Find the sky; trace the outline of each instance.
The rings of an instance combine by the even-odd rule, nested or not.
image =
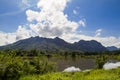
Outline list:
[[[105,46],[113,46],[120,47],[120,4],[120,0],[0,0],[0,46],[1,46],[13,43],[19,40],[25,39],[30,37],[34,37],[37,36],[50,38],[59,37],[70,43],[76,42],[80,40],[96,40]]]

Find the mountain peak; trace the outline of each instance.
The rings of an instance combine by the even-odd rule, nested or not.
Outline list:
[[[62,38],[56,37],[53,39],[62,40],[60,39]]]

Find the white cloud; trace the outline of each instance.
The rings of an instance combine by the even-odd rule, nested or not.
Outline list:
[[[38,21],[40,20],[38,19],[42,17],[42,14],[41,17],[39,17],[39,14],[40,13],[30,10],[28,10],[26,11],[27,19],[30,23],[31,22],[34,20]]]
[[[19,5],[18,5],[21,10],[23,11],[31,7],[35,7],[37,3],[39,0],[20,0]]]
[[[39,8],[44,11],[48,11],[46,12],[53,11],[63,11],[67,5],[67,2],[69,2],[69,0],[60,0],[58,1],[54,0],[48,1],[50,0],[40,0],[37,5],[38,7]]]
[[[31,0],[21,0],[23,5],[30,6],[30,5],[29,1]]]
[[[98,29],[97,31],[96,29],[95,36],[98,37],[101,35],[102,29]]]
[[[18,29],[15,34],[16,34],[16,40],[20,40],[23,39],[28,38],[34,35],[34,33],[30,30],[26,29],[25,27],[19,26],[18,25]]]
[[[87,26],[86,25],[86,20],[85,19],[81,19],[79,22],[79,25],[83,27]]]
[[[68,20],[68,18],[67,14],[64,14],[64,9],[66,8],[68,1],[69,0],[60,0],[58,1],[54,0],[48,1],[50,0],[40,0],[37,5],[38,7],[39,9],[40,7],[40,11],[27,10],[26,12],[27,18],[27,20],[30,22],[35,21],[38,23],[34,24],[30,24],[30,28],[38,35],[44,37],[51,37],[60,36],[64,34],[65,33],[70,33],[76,31],[76,30],[79,26],[80,25],[76,22]]]
[[[76,9],[75,11],[74,9],[73,12],[76,16],[77,12]]]
[[[16,32],[10,33],[8,33],[0,32],[0,38],[1,36],[0,40],[0,44],[1,46],[4,45],[10,44],[15,42],[19,40],[28,38],[35,35],[33,33],[32,31],[25,28],[26,27],[19,26]]]
[[[0,32],[0,38],[1,36],[0,41],[0,45],[4,45],[9,44],[16,41],[16,35],[13,33],[8,33]]]

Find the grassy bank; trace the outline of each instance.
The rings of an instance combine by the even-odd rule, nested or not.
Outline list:
[[[52,73],[48,73],[44,75],[30,75],[21,77],[20,80],[120,80],[120,68],[116,69],[110,70],[105,70],[101,69],[89,71],[83,72],[68,73],[62,72]]]

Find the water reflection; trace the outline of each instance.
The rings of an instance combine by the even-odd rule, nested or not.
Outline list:
[[[96,64],[95,60],[93,59],[87,59],[81,58],[79,59],[74,60],[72,59],[49,59],[54,62],[55,62],[58,69],[58,71],[62,71],[67,68],[73,66],[74,66],[82,70],[91,69],[95,68]]]

